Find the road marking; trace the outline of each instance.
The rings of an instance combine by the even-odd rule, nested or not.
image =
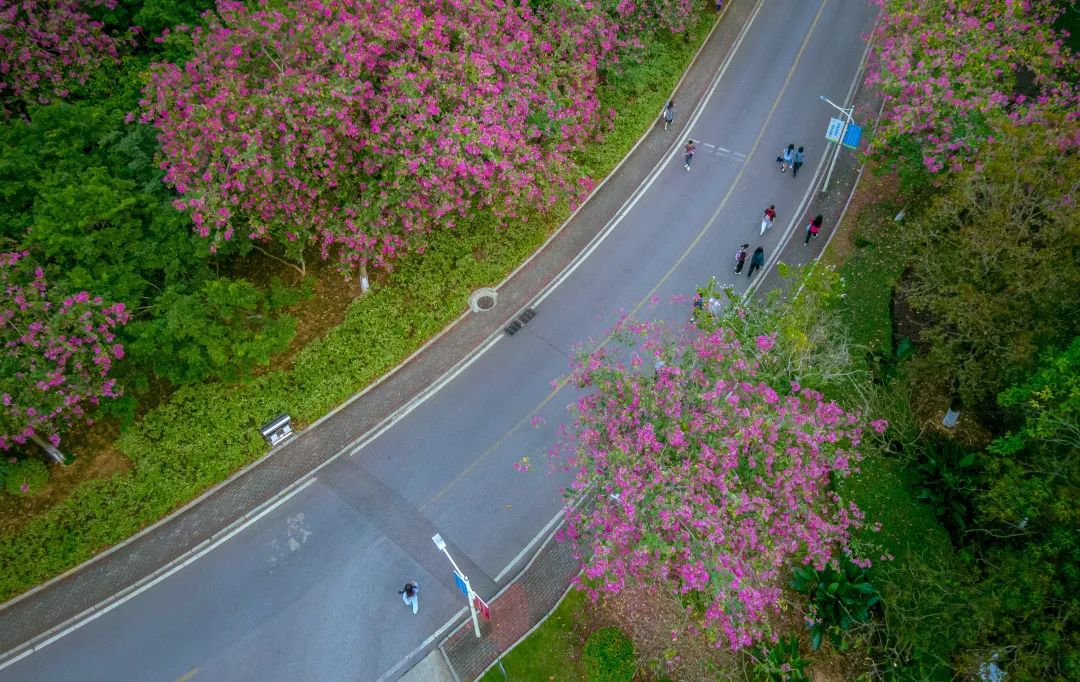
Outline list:
[[[89,611],[97,610],[92,613],[79,614],[73,620],[81,619],[41,642],[31,646],[17,656],[0,664],[0,671],[31,654],[37,652],[74,631],[90,623],[133,598],[150,589],[213,550],[239,533],[315,482],[316,478],[310,478],[302,484],[296,487],[221,537],[210,543],[181,562],[171,566],[166,570],[148,581],[137,583],[134,589],[103,607],[92,607]]]
[[[824,167],[828,152],[820,157],[812,179],[788,225],[778,242],[774,253],[768,258],[760,276],[755,279],[743,294],[743,298],[749,298],[759,287],[764,278],[764,274],[770,270],[777,262],[783,249],[786,245],[798,223],[803,222],[797,217],[803,214],[804,207],[808,205],[810,195],[816,190],[817,182]],[[866,44],[857,69],[850,83],[844,99],[844,107],[851,100],[864,71],[866,62],[877,34],[871,31],[871,37]],[[844,209],[819,254],[818,258],[813,259],[815,263],[831,241],[850,202],[854,189],[850,194]],[[859,174],[861,178],[862,167],[860,167]]]
[[[414,648],[400,660],[390,669],[378,678],[376,682],[383,682],[388,679],[400,670],[409,660],[435,641],[438,638],[449,628],[455,624],[463,617],[467,610],[467,607],[461,607],[461,609],[437,630],[420,644]]]
[[[148,581],[136,583],[130,590],[102,607],[96,605],[70,620],[77,621],[40,643],[32,645],[18,655],[0,663],[0,671],[93,621],[131,599],[143,593],[223,544],[315,482],[314,473],[347,451],[350,457],[399,422],[478,360],[503,337],[499,332],[468,359],[434,384],[355,445],[337,453],[298,482],[293,489],[284,491],[270,504],[221,537],[214,540],[182,561],[174,563]],[[537,305],[566,280],[599,246],[644,195],[659,175],[659,169],[681,152],[681,145],[673,144],[667,159],[657,163],[644,184],[635,190],[634,197],[622,206],[617,214],[589,245],[563,272],[544,289],[532,306]],[[551,393],[446,487],[427,500],[419,509],[427,506],[473,470],[510,436],[526,423],[561,391],[569,379],[563,379]],[[709,90],[687,125],[687,131],[700,119],[722,78],[763,6],[763,0],[758,1],[748,21],[743,27]],[[714,214],[692,243],[650,292],[631,311],[632,315],[637,313],[670,277],[712,226],[745,170],[745,166],[739,172]],[[801,57],[828,0],[824,0],[782,87],[749,154],[756,149]],[[379,679],[383,680],[396,672],[409,658],[432,642],[464,613],[463,609]],[[505,574],[527,551],[528,547],[500,574]],[[440,332],[413,355],[424,350],[440,337]],[[314,423],[319,423],[353,401],[349,401]],[[540,252],[540,248],[514,271],[520,270]],[[628,157],[629,152],[602,183],[607,181]],[[745,159],[749,155],[731,151],[733,156]],[[610,334],[600,343],[601,348],[611,340]],[[195,668],[182,679],[197,673],[199,669]],[[646,138],[647,133],[639,139],[634,149]],[[357,395],[363,395],[381,380]],[[577,210],[563,223],[568,224]],[[530,542],[531,547],[543,531]]]
[[[347,454],[350,458],[407,416],[467,369],[504,337],[500,331],[463,363],[449,373],[444,375],[401,408],[393,413],[391,417],[366,435],[354,445],[350,446]]]
[[[531,549],[541,538],[549,534],[551,530],[564,516],[564,510],[560,510],[534,537],[506,566],[494,579],[494,583],[499,583],[502,579]]]
[[[551,392],[535,407],[482,453],[453,479],[421,504],[419,509],[424,510],[452,489],[489,457],[508,439],[527,423],[562,390],[570,379],[564,377]],[[717,208],[696,237],[657,283],[629,312],[629,316],[634,316],[646,305],[693,251],[716,221],[720,213],[732,195],[746,170],[744,165],[729,185],[728,189]],[[798,52],[748,154],[752,155],[760,144],[768,125],[789,85],[828,2],[823,0]],[[719,82],[718,77],[688,128],[700,117]],[[605,347],[614,336],[609,334],[597,345],[597,349]],[[641,194],[652,184],[658,174],[648,180]],[[747,26],[752,22],[761,6],[760,2]],[[631,206],[640,199],[640,195],[630,202]],[[737,49],[737,45],[728,56],[733,56]],[[575,263],[571,268],[575,268],[581,263]]]
[[[175,682],[187,682],[199,673],[199,667],[196,667],[176,679]]]

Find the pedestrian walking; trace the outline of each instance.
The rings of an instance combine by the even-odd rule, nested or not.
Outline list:
[[[776,162],[779,167],[781,173],[785,172],[788,166],[793,163],[795,151],[795,145],[792,143],[782,150],[781,154],[777,157]]]
[[[807,245],[811,238],[813,238],[817,236],[820,230],[823,220],[823,216],[819,214],[807,225],[806,232],[806,237],[803,245]]]
[[[791,177],[795,178],[799,169],[800,169],[804,162],[804,147],[799,146],[794,155],[792,167],[793,172]]]
[[[764,248],[760,246],[755,249],[755,250],[751,258],[750,265],[748,272],[748,277],[752,277],[756,270],[763,268],[765,261]]]
[[[689,139],[685,147],[684,164],[685,171],[690,171],[690,166],[693,157],[696,151],[696,143],[691,139]]]
[[[774,219],[776,218],[775,205],[770,205],[764,212],[764,216],[761,223],[759,235],[763,235],[767,230],[772,228]]]
[[[734,270],[736,274],[740,273],[744,265],[748,255],[747,250],[750,244],[743,244],[735,254],[735,266]]]
[[[407,606],[411,606],[413,614],[418,614],[418,594],[420,587],[416,581],[408,581],[400,591],[398,592]]]
[[[667,130],[673,122],[677,108],[673,100],[670,100],[662,111],[662,117],[664,121],[664,130]]]
[[[717,12],[721,11],[723,7],[723,0],[716,0],[715,7]]]

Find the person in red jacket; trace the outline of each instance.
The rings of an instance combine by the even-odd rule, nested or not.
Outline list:
[[[817,236],[821,228],[823,220],[823,216],[819,214],[808,224],[806,232],[806,237],[803,245],[807,245],[810,239]]]
[[[773,222],[776,216],[775,205],[770,205],[764,212],[764,216],[761,225],[759,234],[763,234],[773,226]]]

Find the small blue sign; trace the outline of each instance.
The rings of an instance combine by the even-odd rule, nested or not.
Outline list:
[[[469,596],[469,591],[463,577],[458,573],[454,570],[454,579],[456,584],[466,598],[467,600]]]
[[[842,142],[843,146],[853,149],[857,148],[861,139],[862,127],[853,122],[848,124]]]

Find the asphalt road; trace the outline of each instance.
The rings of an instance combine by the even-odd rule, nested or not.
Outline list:
[[[658,317],[688,316],[687,304],[642,305],[647,299],[688,293],[712,275],[742,291],[752,280],[732,272],[733,251],[745,241],[773,256],[790,221],[803,216],[812,181],[826,169],[824,127],[835,111],[819,100],[819,94],[841,102],[852,84],[875,12],[864,0],[766,0],[701,112],[680,111],[674,130],[650,132],[699,142],[690,172],[683,169],[681,150],[672,153],[619,225],[539,306],[540,313],[521,333],[499,340],[443,388],[374,440],[323,468],[312,481],[219,546],[80,627],[0,671],[0,681],[109,680],[375,680],[399,675],[435,642],[463,605],[446,559],[429,540],[438,531],[480,595],[490,596],[511,577],[522,553],[558,513],[569,474],[548,468],[546,454],[574,396],[568,388],[552,395],[550,382],[568,371],[568,355],[577,343],[601,335],[623,309]],[[789,141],[806,148],[807,163],[797,179],[778,173],[773,159]],[[419,616],[411,615],[395,593],[407,578],[421,583]],[[758,237],[759,216],[767,204],[776,204],[779,216],[771,233]],[[526,474],[512,467],[525,455],[534,465]],[[800,221],[792,237],[803,241]]]

